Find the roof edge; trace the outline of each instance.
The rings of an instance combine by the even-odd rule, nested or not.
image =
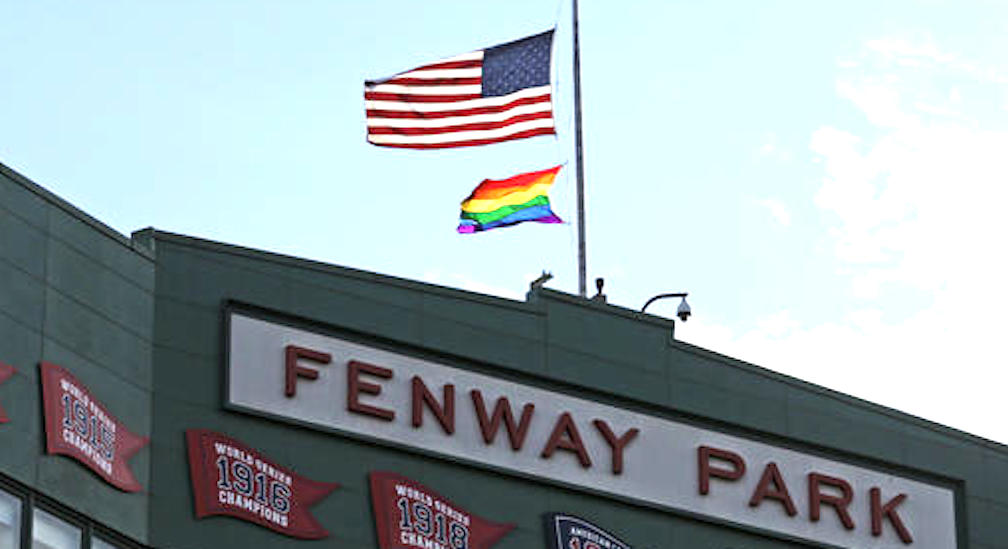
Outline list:
[[[604,301],[599,301],[540,286],[533,286],[526,295],[527,301],[531,303],[544,298],[563,302],[570,305],[584,308],[593,312],[615,316],[628,320],[637,321],[660,328],[669,330],[670,335],[674,335],[675,322],[671,319],[644,313],[618,305],[614,305]]]
[[[504,297],[489,295],[416,280],[289,255],[175,233],[150,227],[132,232],[132,240],[153,251],[156,257],[158,240],[184,246],[229,255],[264,261],[286,266],[351,277],[360,280],[384,283],[411,290],[422,290],[457,299],[462,299],[492,306],[509,308],[525,312],[539,314],[540,310],[526,302]]]
[[[761,366],[679,340],[672,339],[672,346],[684,352],[705,358],[719,361],[725,364],[787,385],[794,388],[813,392],[849,405],[855,406],[913,425],[944,435],[958,438],[1008,455],[1008,445],[894,408],[858,397]]]
[[[90,227],[104,236],[127,248],[148,260],[153,261],[154,257],[152,251],[139,244],[92,216],[40,185],[6,165],[0,162],[0,173],[9,178],[22,187],[54,206],[62,210]]]

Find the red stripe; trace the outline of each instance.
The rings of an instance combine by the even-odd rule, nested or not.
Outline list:
[[[408,128],[386,127],[368,127],[368,133],[375,135],[432,135],[462,131],[489,130],[503,128],[519,122],[541,119],[550,119],[553,114],[549,111],[545,111],[514,116],[501,121],[489,122],[481,122],[464,124],[433,128]]]
[[[466,60],[434,63],[418,67],[409,71],[403,71],[408,72],[422,70],[447,69],[476,68],[480,68],[482,65],[482,59],[475,59],[471,60]]]
[[[517,106],[536,104],[550,101],[550,93],[539,96],[521,98],[499,106],[491,106],[457,110],[432,112],[402,111],[371,109],[366,110],[366,118],[430,119],[434,119],[479,114],[493,114],[503,112]]]
[[[418,67],[397,74],[402,74],[415,71],[424,70],[455,69],[482,68],[482,60],[467,60],[465,61],[458,61],[435,63]],[[373,85],[386,83],[391,80],[396,78],[398,75],[381,80],[373,80],[365,81],[365,85]]]
[[[482,78],[476,77],[441,78],[433,79],[406,77],[401,78],[395,77],[387,81],[382,82],[382,84],[411,85],[441,86],[444,85],[480,85]]]
[[[554,128],[536,128],[497,138],[487,139],[476,139],[463,141],[440,143],[411,143],[407,144],[399,143],[392,144],[384,143],[371,143],[377,146],[393,148],[426,149],[436,149],[484,145],[537,136],[542,135],[550,135],[555,134]]]
[[[515,188],[526,188],[540,181],[544,175],[551,174],[555,175],[563,166],[555,166],[555,167],[543,170],[521,174],[502,180],[497,180],[487,179],[480,183],[477,187],[471,194],[470,198],[482,198],[485,191]]]
[[[365,91],[365,100],[375,100],[392,101],[406,103],[437,103],[444,102],[448,103],[452,102],[482,98],[481,94],[433,95],[422,95],[398,93]]]

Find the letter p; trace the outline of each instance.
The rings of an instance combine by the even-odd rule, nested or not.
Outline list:
[[[708,495],[710,488],[710,478],[716,478],[728,481],[736,481],[744,475],[746,468],[743,458],[739,455],[730,451],[701,445],[698,449],[698,470],[699,494]],[[715,467],[711,461],[712,457],[726,464],[730,464],[732,468]]]

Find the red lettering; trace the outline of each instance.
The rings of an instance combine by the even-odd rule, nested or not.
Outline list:
[[[297,364],[298,359],[304,359],[313,361],[322,364],[328,364],[332,361],[330,354],[293,345],[287,345],[285,348],[285,395],[289,398],[296,396],[296,379],[299,377],[314,380],[318,378],[319,374],[317,370],[304,367]]]
[[[849,530],[856,528],[847,510],[853,496],[851,486],[845,480],[812,472],[808,474],[809,510],[810,520],[815,522],[820,520],[821,504],[832,505],[845,528]],[[829,486],[841,492],[840,496],[821,493],[820,485]]]
[[[746,468],[744,460],[739,454],[726,450],[703,446],[699,446],[698,451],[698,469],[699,493],[706,496],[709,492],[710,478],[716,478],[731,481],[735,481],[741,478],[745,473]],[[731,469],[713,467],[710,460],[712,457],[731,464]]]
[[[881,490],[874,486],[870,491],[872,535],[876,537],[882,535],[883,525],[883,518],[888,518],[890,522],[896,530],[898,536],[904,544],[911,544],[913,541],[913,537],[903,523],[896,511],[896,507],[900,505],[907,497],[906,494],[899,494],[884,505],[881,504]]]
[[[768,498],[779,501],[784,507],[786,513],[790,516],[795,516],[797,511],[786,485],[779,471],[777,466],[774,462],[770,462],[766,466],[758,484],[749,502],[750,507],[757,507],[764,499]]]
[[[534,405],[530,403],[525,404],[522,410],[521,420],[516,426],[513,414],[508,399],[504,397],[498,398],[494,408],[492,418],[488,418],[484,401],[480,390],[472,390],[470,394],[473,402],[482,435],[486,444],[492,444],[502,420],[505,424],[512,449],[520,452],[534,412]]]
[[[606,422],[599,419],[594,419],[593,424],[610,446],[612,450],[612,472],[616,475],[621,475],[623,468],[623,454],[625,447],[639,434],[639,429],[633,428],[626,431],[622,436],[617,438],[615,434]]]
[[[577,428],[569,412],[563,412],[559,417],[548,441],[541,454],[542,458],[550,458],[557,448],[573,452],[577,455],[582,467],[587,468],[591,466],[591,461],[583,443]]]
[[[423,404],[426,403],[427,407],[435,416],[446,434],[453,434],[455,426],[455,415],[454,411],[455,397],[454,385],[450,384],[443,385],[443,404],[439,404],[435,398],[429,391],[420,376],[413,376],[412,381],[412,426],[418,428],[422,426],[423,414]]]
[[[352,360],[348,364],[347,375],[347,409],[352,412],[375,417],[388,421],[394,420],[395,414],[393,410],[385,409],[361,403],[359,397],[361,393],[377,396],[381,391],[381,385],[364,381],[359,378],[362,373],[385,379],[390,379],[394,376],[392,370],[363,362]]]

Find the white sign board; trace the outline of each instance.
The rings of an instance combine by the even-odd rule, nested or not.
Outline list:
[[[334,431],[353,434],[659,506],[815,542],[859,549],[906,547],[918,549],[957,549],[954,493],[948,488],[878,471],[505,380],[231,312],[229,316],[228,406]]]

